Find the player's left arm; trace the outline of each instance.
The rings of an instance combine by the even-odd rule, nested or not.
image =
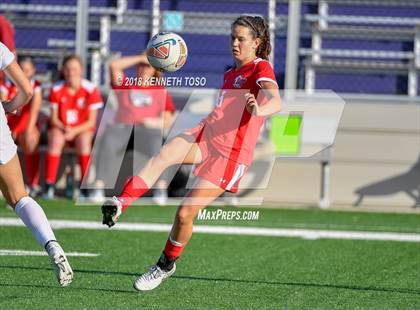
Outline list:
[[[254,95],[250,93],[245,94],[246,103],[246,107],[249,113],[253,114],[251,115],[262,117],[269,116],[278,112],[281,110],[281,100],[279,92],[277,85],[270,81],[260,81],[261,91],[260,89],[260,94],[267,98],[267,102],[263,105],[259,105]]]

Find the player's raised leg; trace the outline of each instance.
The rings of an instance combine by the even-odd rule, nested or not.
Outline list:
[[[123,212],[136,200],[148,191],[158,179],[165,169],[172,165],[184,163],[194,164],[202,160],[200,149],[192,137],[182,135],[175,138],[163,146],[159,153],[150,159],[142,170],[136,175],[127,180],[120,195],[110,200],[107,200],[102,207],[103,219],[103,223],[110,227],[113,226]]]
[[[139,291],[146,291],[154,289],[175,272],[176,268],[175,262],[179,257],[187,244],[191,238],[193,229],[193,222],[199,211],[207,206],[224,192],[223,189],[204,179],[198,179],[194,186],[194,189],[189,192],[185,198],[182,204],[177,211],[172,229],[163,251],[157,263],[147,272],[139,276],[134,283],[134,288]]]
[[[18,156],[14,154],[14,157],[6,163],[0,165],[0,188],[7,202],[14,208],[16,213],[31,231],[33,235],[40,245],[44,247],[50,257],[57,279],[62,286],[67,286],[72,282],[73,276],[73,272],[70,266],[63,250],[57,241],[45,214],[42,208],[37,202],[27,195],[24,187],[23,178],[19,161]]]

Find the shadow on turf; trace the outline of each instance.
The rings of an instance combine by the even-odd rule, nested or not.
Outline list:
[[[323,288],[344,289],[362,291],[388,292],[395,293],[400,293],[420,295],[420,290],[411,289],[395,288],[372,287],[368,287],[352,285],[327,284],[317,283],[291,282],[264,281],[258,280],[246,280],[222,278],[215,278],[196,276],[188,276],[176,275],[171,278],[179,279],[205,281],[216,281],[237,283],[254,284],[279,285],[288,286],[313,287],[314,288]],[[107,275],[138,276],[138,273],[124,272],[113,271],[93,270],[74,269],[75,274],[80,273]],[[70,287],[71,289],[99,291],[123,293],[133,293],[133,290],[108,289],[92,288]],[[50,270],[49,268],[22,266],[3,265],[5,266],[0,266],[0,268],[9,269],[42,270]],[[13,286],[32,287],[57,288],[57,286],[27,285],[0,283],[0,286]]]

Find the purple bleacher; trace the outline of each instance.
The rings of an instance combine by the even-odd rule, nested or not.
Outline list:
[[[116,7],[117,1],[118,0],[90,0],[89,3],[90,6],[103,7]]]
[[[142,51],[146,49],[147,44],[149,37],[149,33],[143,32],[138,32],[116,31],[111,31],[111,51],[116,52],[120,52],[124,55],[130,55],[137,54]]]
[[[329,14],[334,15],[343,15],[366,16],[380,16],[403,17],[407,17],[420,18],[420,7],[416,7],[380,6],[358,6],[354,5],[350,6],[346,6],[330,4],[329,7]]]
[[[52,38],[57,39],[64,39],[73,40],[75,39],[75,35],[74,31],[56,29],[52,29],[20,28],[16,28],[15,32],[15,36],[16,44],[17,48],[25,48],[44,49],[48,49],[47,43],[48,39]]]
[[[225,35],[211,35],[193,34],[189,34],[180,32],[186,43],[190,52],[199,53],[206,53],[206,52],[214,54],[230,54],[230,36],[229,38],[230,32]]]
[[[361,50],[384,51],[404,51],[405,45],[403,42],[391,41],[385,41],[363,40],[341,39],[330,39],[324,38],[322,42],[322,49],[342,49]]]
[[[278,84],[280,88],[284,88],[285,62],[286,64],[286,38],[284,37],[276,37],[275,44],[275,50],[271,52],[274,53],[274,69],[277,79]]]
[[[370,93],[379,94],[407,94],[407,76],[397,76],[394,74],[351,74],[317,73],[316,88],[321,89],[331,89],[338,92]],[[413,52],[413,44],[412,40],[407,42],[397,41],[376,40],[372,39],[368,40],[353,39],[333,39],[323,38],[322,45],[322,49],[351,49],[364,50]],[[356,16],[380,16],[403,17],[420,17],[420,7],[374,6],[349,6],[329,4],[329,15]],[[398,60],[401,62],[407,62],[404,60]]]
[[[37,4],[52,5],[60,5],[73,6],[77,5],[77,0],[53,0],[55,1],[47,0],[1,0],[1,3],[16,4],[34,4],[39,5]]]
[[[185,11],[190,12],[204,12],[211,13],[209,12],[222,13],[237,13],[238,15],[246,13],[258,14],[263,15],[267,15],[267,2],[262,2],[258,1],[254,2],[248,1],[241,1],[237,2],[229,1],[222,1],[218,0],[214,1],[192,0],[173,1],[163,0],[165,1],[161,1],[161,9]]]
[[[141,1],[135,0],[127,0],[127,8],[130,10],[150,10],[152,7],[152,0],[145,0]]]
[[[401,79],[406,82],[406,77],[401,77],[389,75],[377,75],[355,74],[333,74],[317,73],[316,84],[316,89],[330,89],[336,92],[351,93],[363,93],[386,94],[406,94],[406,87],[402,87],[400,84]]]
[[[301,15],[308,14],[317,14],[318,10],[318,8],[317,4],[311,3],[302,3],[301,6]],[[287,15],[288,13],[288,3],[282,2],[277,2],[276,7],[276,15]],[[264,13],[264,15],[267,15],[267,13]]]

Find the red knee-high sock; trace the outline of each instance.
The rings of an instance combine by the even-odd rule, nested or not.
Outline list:
[[[89,158],[90,160],[90,155],[79,155],[78,159],[79,161],[81,172],[81,179],[83,182],[84,177],[86,174],[88,168]]]
[[[137,176],[132,176],[134,177],[129,178],[126,182],[121,193],[118,198],[122,203],[122,212],[123,212],[136,200],[146,193],[149,189],[148,185],[146,184],[142,178]]]
[[[38,152],[36,152],[32,154],[25,154],[24,159],[27,174],[28,182],[29,186],[34,186],[39,184],[40,169],[39,164],[39,159],[40,157]]]
[[[56,177],[60,162],[60,156],[49,154],[46,155],[45,179],[46,183],[50,184],[54,184],[56,181]]]
[[[181,254],[184,248],[185,248],[185,243],[184,245],[176,241],[175,241],[170,237],[169,237],[166,243],[164,250],[165,255],[171,260],[173,261],[177,259]]]

